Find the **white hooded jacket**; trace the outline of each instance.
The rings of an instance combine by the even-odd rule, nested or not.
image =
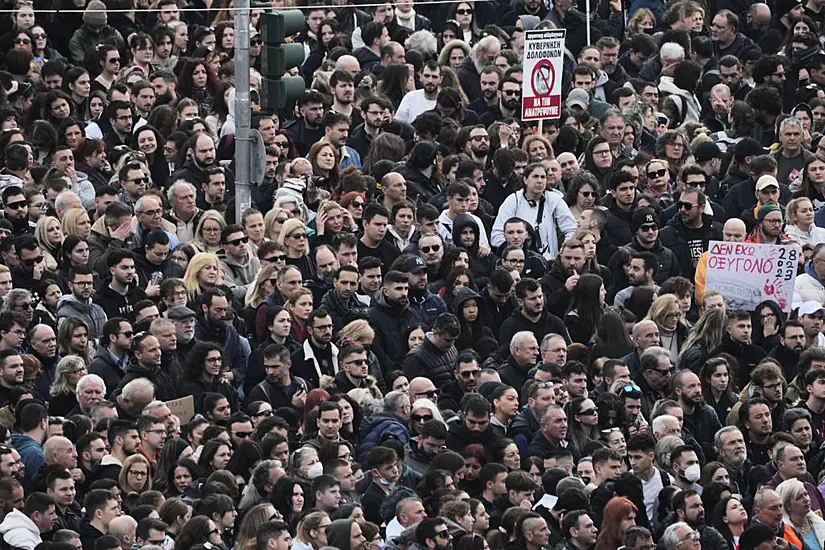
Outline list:
[[[40,535],[40,531],[31,519],[19,510],[15,509],[6,515],[3,521],[0,525],[0,533],[7,544],[13,547],[28,550],[34,550],[35,547],[42,542]]]

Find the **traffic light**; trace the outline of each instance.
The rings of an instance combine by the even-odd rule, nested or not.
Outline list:
[[[301,76],[284,76],[286,72],[293,68],[300,67],[304,60],[304,45],[297,43],[285,43],[285,39],[303,30],[306,26],[304,14],[299,10],[285,10],[262,14],[262,37],[263,41],[262,56],[263,96],[260,104],[265,111],[273,111],[284,108],[287,104],[297,99],[306,90],[306,83]]]

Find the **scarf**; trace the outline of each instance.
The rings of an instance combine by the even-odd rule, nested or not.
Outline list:
[[[395,17],[399,24],[399,26],[407,28],[415,32],[415,25],[416,11],[411,7],[410,11],[405,14],[398,10],[396,10]]]

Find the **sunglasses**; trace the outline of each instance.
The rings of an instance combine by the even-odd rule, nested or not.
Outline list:
[[[46,34],[33,34],[34,38],[38,40],[42,39],[46,39],[48,38]]]
[[[416,423],[422,422],[421,423],[429,421],[433,419],[433,415],[411,415],[411,420]]]
[[[136,184],[143,183],[148,183],[150,178],[146,177],[139,177],[128,181]]]
[[[640,230],[644,232],[650,232],[658,230],[658,226],[655,224],[645,224],[640,226]]]
[[[308,238],[306,233],[298,233],[296,234],[289,235],[289,238],[291,238],[295,240],[300,240]]]
[[[15,44],[19,44],[30,45],[32,41],[28,38],[16,38],[14,41]]]
[[[683,202],[681,201],[677,204],[679,204],[679,208],[682,210],[689,210],[693,209],[697,205],[687,202]]]
[[[584,410],[577,414],[580,416],[591,416],[595,414],[596,414],[597,410],[596,408],[592,408]]]
[[[27,205],[27,201],[18,201],[16,202],[12,202],[5,205],[8,208],[13,210],[17,210],[25,208]]]
[[[124,337],[130,338],[134,335],[133,331],[125,331],[121,333],[118,334],[122,335],[126,336]]]
[[[594,197],[596,196],[596,192],[594,191],[580,191],[581,195],[586,198],[588,198],[592,196]]]
[[[237,246],[241,244],[246,244],[249,242],[249,238],[245,236],[241,238],[229,241],[226,242],[226,244],[234,246]]]
[[[262,43],[260,39],[253,39],[251,40],[250,41],[250,45],[251,47],[260,46]]]
[[[421,252],[422,252],[426,254],[431,252],[437,252],[441,250],[441,245],[439,244],[435,244],[437,245],[425,246],[424,246],[420,248]]]
[[[266,257],[268,258],[263,258],[263,261],[272,263],[280,261],[285,261],[286,259],[286,255],[274,255],[276,256]]]
[[[45,258],[41,255],[35,258],[25,260],[21,260],[22,263],[29,266],[32,266],[42,262]]]
[[[360,208],[359,209],[364,207],[365,203],[358,201],[354,201],[350,203],[352,207],[356,208]]]
[[[667,169],[664,168],[656,171],[652,171],[647,173],[647,177],[651,179],[655,178],[662,177],[667,173]]]
[[[508,96],[517,96],[521,95],[521,91],[519,90],[503,90],[502,93]]]
[[[252,415],[254,417],[262,417],[260,416],[268,417],[272,416],[273,412],[272,410],[266,410],[262,411]]]
[[[478,369],[476,370],[460,372],[460,376],[465,379],[468,379],[473,378],[479,376],[479,375],[481,371],[482,370]]]
[[[443,530],[445,531],[440,531],[435,535],[439,538],[447,540],[451,538],[451,536],[448,530]]]
[[[108,60],[108,63],[114,64],[118,64],[122,61],[121,60],[120,58],[113,58]]]
[[[471,15],[473,14],[473,10],[471,9],[457,9],[455,12],[456,15]]]
[[[433,398],[437,397],[438,393],[436,389],[417,393],[414,395],[421,396],[425,396],[429,398]]]
[[[622,387],[623,392],[631,393],[632,392],[640,393],[641,392],[641,388],[635,384],[628,384]]]
[[[241,439],[250,438],[253,432],[251,431],[246,431],[242,432],[234,432],[234,434],[237,438]]]
[[[367,364],[367,361],[364,359],[354,359],[349,361],[345,362],[345,364],[350,364],[358,366],[362,366]]]

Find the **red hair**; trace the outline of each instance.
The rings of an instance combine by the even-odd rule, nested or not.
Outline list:
[[[330,395],[326,390],[320,389],[313,389],[308,394],[305,401],[303,424],[305,434],[306,432],[306,427],[309,414],[319,403],[330,399]]]
[[[638,513],[638,509],[630,500],[625,497],[618,497],[610,500],[604,509],[601,529],[595,546],[595,550],[614,550],[623,545],[623,534],[621,531],[621,521],[627,517],[630,513]]]

